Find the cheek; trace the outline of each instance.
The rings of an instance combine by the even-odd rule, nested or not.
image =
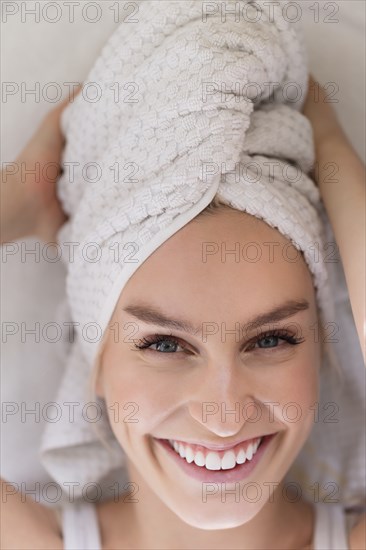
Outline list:
[[[111,361],[105,364],[103,378],[104,394],[111,423],[116,417],[114,410],[118,408],[118,429],[115,425],[112,429],[120,433],[133,430],[135,434],[143,435],[147,433],[153,433],[176,408],[181,394],[181,385],[179,381],[177,369],[169,370],[169,367],[157,367],[129,359],[120,358],[118,363]]]
[[[289,427],[289,429],[301,426],[301,429],[311,429],[314,419],[314,408],[319,397],[319,374],[320,360],[319,349],[315,346],[310,346],[306,353],[302,354],[297,358],[296,362],[290,365],[288,371],[284,370],[279,376],[274,379],[272,389],[273,393],[276,397],[276,401],[280,403],[279,412],[281,421]]]

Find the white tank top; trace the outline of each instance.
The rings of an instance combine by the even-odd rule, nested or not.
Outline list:
[[[60,511],[61,513],[61,525],[63,534],[64,550],[102,550],[101,539],[96,508],[94,504],[90,502],[80,501],[82,502],[69,503],[65,504]],[[346,515],[343,506],[338,504],[315,503],[315,527],[313,539],[313,546],[314,550],[349,550],[348,539],[350,529],[353,523],[355,523],[356,517]]]

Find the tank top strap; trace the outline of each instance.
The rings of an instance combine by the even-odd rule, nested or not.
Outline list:
[[[64,550],[102,550],[100,533],[96,508],[93,503],[84,501],[79,501],[72,503],[66,503],[62,509],[62,526]]]
[[[345,513],[343,506],[340,504],[328,504],[321,502],[315,504],[316,515],[315,516],[315,529],[313,543],[314,550],[349,550]]]

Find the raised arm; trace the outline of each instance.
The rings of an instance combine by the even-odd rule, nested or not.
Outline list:
[[[56,195],[56,183],[60,174],[60,161],[64,143],[64,137],[61,132],[60,123],[61,113],[68,103],[70,98],[66,98],[45,116],[35,133],[14,162],[4,162],[1,168],[1,206],[0,245],[5,243],[31,236],[36,236],[47,242],[54,242],[58,230],[66,219]]]
[[[338,121],[334,110],[327,99],[326,90],[310,77],[308,96],[304,108],[304,113],[312,124],[314,136],[317,160],[314,172],[314,177],[318,185],[333,231],[339,249],[348,289],[354,319],[365,363],[366,365],[365,336],[366,325],[365,316],[365,267],[366,263],[365,212],[366,208],[365,181],[365,166],[349,142]]]

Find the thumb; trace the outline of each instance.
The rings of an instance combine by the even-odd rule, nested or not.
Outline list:
[[[50,111],[47,114],[44,119],[40,129],[44,138],[44,142],[53,148],[62,147],[64,144],[65,139],[61,127],[61,115],[65,108],[72,102],[73,102],[82,89],[82,85],[80,83],[75,90]]]

